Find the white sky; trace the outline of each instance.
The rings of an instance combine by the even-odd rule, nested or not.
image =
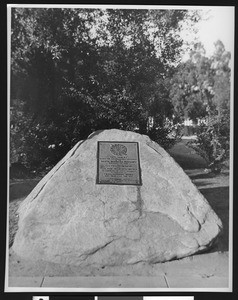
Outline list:
[[[209,6],[205,8],[203,6],[202,9],[204,12],[205,19],[198,22],[196,26],[198,30],[197,37],[199,41],[201,41],[205,48],[207,56],[209,56],[213,53],[214,49],[214,44],[219,38],[223,43],[226,50],[232,52],[233,54],[234,48],[234,7],[228,6],[223,7],[215,6]],[[186,39],[191,39],[191,35],[188,35]]]
[[[207,54],[211,54],[214,49],[213,45],[216,40],[220,39],[224,44],[227,51],[233,51],[234,43],[234,7],[213,7],[210,12],[210,16],[209,20],[200,22],[199,27],[198,25],[199,31],[199,35],[201,40],[204,44]]]

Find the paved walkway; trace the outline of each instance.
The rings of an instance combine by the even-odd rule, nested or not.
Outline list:
[[[205,276],[203,277],[198,275],[177,277],[175,274],[169,276],[165,275],[150,277],[137,276],[133,277],[123,276],[113,276],[91,277],[10,277],[8,287],[19,287],[51,288],[96,288],[94,289],[103,288],[122,288],[151,289],[162,289],[166,290],[171,288],[194,289],[198,290],[206,288],[224,291],[228,291],[228,278],[223,276]]]
[[[56,276],[40,276],[37,274],[30,274],[31,269],[25,265],[25,270],[21,269],[21,262],[17,263],[21,272],[18,273],[13,270],[9,278],[8,287],[21,288],[34,288],[38,291],[42,291],[54,288],[61,288],[78,289],[75,291],[89,291],[93,288],[97,290],[104,289],[130,289],[139,291],[152,289],[156,291],[161,290],[168,291],[172,289],[186,291],[184,290],[200,291],[206,290],[226,292],[230,291],[231,277],[229,274],[228,259],[229,257],[227,252],[216,252],[206,253],[185,258],[180,260],[176,260],[152,266],[144,266],[140,266],[137,271],[135,269],[127,272],[121,267],[113,268],[115,276],[108,276],[113,273],[111,268],[106,268],[102,270],[106,273],[85,276],[79,274],[64,276],[66,275]],[[149,271],[148,275],[142,275]],[[126,276],[123,274],[129,274]]]
[[[34,291],[46,291],[57,288],[57,291],[62,288],[72,291],[91,292],[93,287],[96,291],[104,289],[108,291],[111,289],[124,289],[134,291],[152,290],[155,291],[204,291],[204,289],[219,292],[226,292],[231,291],[231,274],[229,268],[229,255],[227,251],[219,251],[219,243],[216,248],[211,249],[210,253],[203,253],[182,259],[168,262],[151,265],[139,264],[128,267],[119,266],[117,267],[106,267],[100,270],[100,273],[95,273],[93,277],[90,273],[81,274],[80,268],[75,267],[76,269],[70,271],[65,269],[60,265],[62,269],[49,276],[49,272],[40,269],[37,265],[33,266],[28,262],[20,261],[18,258],[11,255],[12,259],[9,270],[10,274],[8,281],[9,293],[12,287],[18,291],[22,288],[22,291],[26,291],[26,288],[33,288]],[[51,267],[51,272],[55,268]]]

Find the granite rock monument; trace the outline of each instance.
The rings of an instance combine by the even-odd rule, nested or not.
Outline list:
[[[222,228],[222,223],[205,199],[182,169],[166,151],[147,136],[132,132],[113,129],[94,132],[86,140],[78,142],[71,150],[39,183],[22,203],[19,209],[19,223],[12,249],[18,256],[28,260],[41,260],[55,263],[79,266],[84,263],[113,266],[134,264],[140,262],[157,263],[185,257],[209,248],[216,239]]]

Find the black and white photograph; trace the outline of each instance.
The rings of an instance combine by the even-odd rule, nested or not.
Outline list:
[[[219,292],[232,292],[233,176],[234,36],[234,6],[101,5],[9,4],[7,8],[8,54],[8,201],[7,210],[5,292],[95,292],[168,292],[172,291]],[[144,300],[157,300],[161,297],[144,297]],[[98,296],[97,300],[106,300],[107,296]]]

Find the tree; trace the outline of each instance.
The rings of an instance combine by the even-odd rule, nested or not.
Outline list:
[[[171,95],[177,114],[182,118],[190,118],[195,121],[202,118],[204,122],[197,126],[197,140],[187,144],[206,160],[208,165],[214,173],[220,173],[223,163],[229,156],[230,120],[230,113],[229,109],[230,97],[230,70],[229,65],[230,57],[230,53],[226,52],[223,44],[220,40],[215,43],[215,52],[210,58],[206,57],[204,50],[201,44],[195,45],[195,49],[191,52],[190,59],[178,67],[178,72],[173,76],[172,83]]]
[[[211,100],[214,95],[213,89],[214,81],[214,71],[211,67],[212,60],[205,56],[205,51],[201,43],[197,43],[199,44],[195,44],[193,51],[191,51],[189,60],[179,65],[177,71],[173,77],[171,81],[172,86],[170,95],[175,108],[176,113],[183,119],[185,118],[189,118],[195,121],[198,119],[205,118],[207,114],[207,104],[212,105]]]
[[[219,117],[222,117],[223,114],[229,113],[230,107],[230,69],[229,65],[231,57],[230,52],[227,52],[222,42],[218,40],[215,44],[215,51],[212,57],[212,62],[211,67],[214,72],[214,86],[213,84],[214,97],[213,101],[214,101],[217,111]]]
[[[26,163],[38,169],[54,163],[68,151],[78,140],[86,138],[88,134],[97,129],[116,128],[134,130],[138,129],[142,133],[150,133],[147,126],[149,117],[154,117],[154,130],[160,129],[161,134],[167,117],[172,115],[172,107],[169,97],[169,87],[167,79],[172,73],[179,54],[182,41],[178,35],[180,28],[180,22],[189,17],[188,12],[184,10],[140,10],[114,9],[104,10],[100,9],[46,8],[13,8],[12,13],[12,33],[11,44],[12,48],[11,65],[12,70],[11,85],[11,101],[17,99],[24,103],[22,107],[24,116],[28,116],[28,122],[18,129],[24,131],[23,151],[26,155]],[[164,140],[166,135],[162,135]]]

